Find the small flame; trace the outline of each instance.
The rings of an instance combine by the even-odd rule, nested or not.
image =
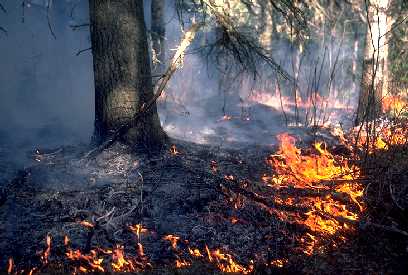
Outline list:
[[[93,225],[91,222],[84,220],[82,221],[80,221],[79,224],[85,227],[92,228],[94,227],[94,223]]]
[[[216,173],[218,170],[218,165],[216,161],[212,160],[210,163],[210,167],[213,173]]]
[[[169,234],[171,235],[165,235],[167,236],[163,237],[163,240],[166,240],[170,242],[173,249],[177,249],[177,243],[180,239],[180,237],[173,235]]]
[[[14,260],[11,258],[9,258],[8,261],[7,273],[10,274],[11,274],[14,268]]]
[[[190,254],[191,255],[195,257],[203,257],[203,256],[200,251],[200,250],[196,248],[194,249],[188,248],[188,250]]]
[[[176,259],[176,267],[179,268],[183,268],[191,265],[191,263],[183,259]]]
[[[283,268],[286,263],[287,265],[288,260],[286,259],[276,259],[272,261],[271,264],[271,265],[279,268]]]
[[[131,261],[129,261],[125,258],[124,253],[124,247],[120,245],[117,245],[115,249],[113,250],[112,259],[112,264],[111,264],[114,271],[117,272],[134,271],[135,269]]]
[[[48,235],[46,237],[46,243],[47,247],[43,252],[40,257],[42,262],[44,263],[42,264],[48,264],[48,260],[50,255],[51,249],[51,237],[52,236]]]
[[[173,144],[170,148],[170,151],[171,155],[177,155],[181,153],[177,150],[177,149],[176,145]]]
[[[140,236],[142,233],[146,233],[149,231],[145,228],[142,228],[144,227],[140,224],[135,224],[137,225],[130,225],[129,228],[134,234],[136,234],[137,237],[139,242],[140,242]]]

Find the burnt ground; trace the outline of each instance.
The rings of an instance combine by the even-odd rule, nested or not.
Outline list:
[[[347,234],[344,240],[335,237],[323,238],[320,248],[311,255],[303,253],[304,239],[309,230],[306,226],[278,219],[272,209],[280,209],[295,212],[301,217],[309,210],[279,205],[274,201],[275,192],[260,182],[262,175],[273,173],[264,160],[277,149],[270,146],[252,146],[235,150],[174,141],[178,154],[171,154],[169,149],[155,154],[136,151],[119,142],[92,159],[84,159],[83,155],[89,148],[66,147],[46,152],[34,152],[35,165],[20,171],[17,176],[5,186],[0,208],[0,232],[1,268],[5,270],[8,258],[12,257],[19,270],[37,267],[44,273],[73,271],[80,263],[67,260],[65,256],[64,236],[69,236],[71,249],[80,249],[84,254],[95,248],[112,249],[118,244],[124,245],[127,257],[137,256],[136,245],[138,241],[143,245],[146,256],[141,262],[150,262],[152,266],[141,264],[139,270],[161,274],[207,274],[219,272],[216,266],[203,258],[192,257],[187,251],[188,247],[197,248],[204,254],[205,246],[231,254],[235,262],[247,267],[253,259],[256,272],[260,274],[288,273],[321,274],[406,274],[407,268],[406,240],[370,227],[362,227],[355,223],[355,230]],[[48,264],[41,263],[40,255],[46,247],[44,238],[47,234],[52,236],[51,253]],[[141,234],[140,241],[128,226],[136,224],[142,224],[148,231]],[[170,234],[179,236],[180,240],[174,249],[163,237]],[[181,269],[174,269],[176,259],[192,262],[191,266]],[[298,190],[284,190],[291,197],[312,196]],[[284,267],[269,264],[284,258]],[[80,221],[89,221],[94,227],[81,226]]]

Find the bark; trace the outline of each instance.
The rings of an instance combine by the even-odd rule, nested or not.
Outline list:
[[[388,23],[389,18],[387,15],[388,10],[391,0],[373,0],[369,5],[367,12],[367,27],[368,27],[365,44],[362,80],[359,102],[357,113],[356,124],[359,124],[364,121],[372,120],[378,117],[382,110],[381,103],[382,97],[387,93],[388,85],[388,68],[387,64],[388,60],[388,44],[386,40],[389,22]]]
[[[153,97],[153,90],[146,32],[143,10],[143,1],[125,0],[90,0],[90,12],[91,34],[95,83],[95,136],[98,141],[102,142],[123,125],[131,122],[144,104],[150,101]],[[159,147],[165,142],[165,134],[161,127],[155,103],[148,111],[143,114],[129,131],[124,135],[124,139],[131,144],[149,147]]]
[[[151,5],[151,14],[152,18],[151,23],[151,31],[152,47],[154,52],[153,55],[155,59],[153,63],[156,63],[154,68],[156,73],[160,73],[164,71],[166,58],[165,53],[165,16],[164,18],[165,10],[165,1],[161,0],[152,0]]]

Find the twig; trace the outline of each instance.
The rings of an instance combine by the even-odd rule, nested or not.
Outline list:
[[[82,50],[79,50],[76,54],[76,56],[78,56],[83,53],[87,51],[92,50],[92,47],[87,48]]]
[[[52,28],[50,20],[50,3],[48,3],[47,6],[47,21],[48,27],[50,31],[50,32],[55,40],[57,39],[55,34]]]
[[[4,35],[8,35],[8,34],[7,30],[0,26],[0,31],[4,32],[6,34]]]
[[[4,7],[3,4],[0,3],[0,10],[1,10],[5,13],[7,13],[7,11]]]

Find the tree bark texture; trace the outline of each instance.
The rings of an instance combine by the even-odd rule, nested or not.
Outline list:
[[[142,106],[153,98],[153,91],[147,39],[143,10],[143,1],[127,0],[90,0],[90,16],[95,85],[95,136],[101,142],[123,125],[132,121]],[[135,127],[131,128],[124,137],[127,142],[136,145],[143,145],[149,147],[161,146],[166,138],[161,126],[155,103],[138,121]]]

